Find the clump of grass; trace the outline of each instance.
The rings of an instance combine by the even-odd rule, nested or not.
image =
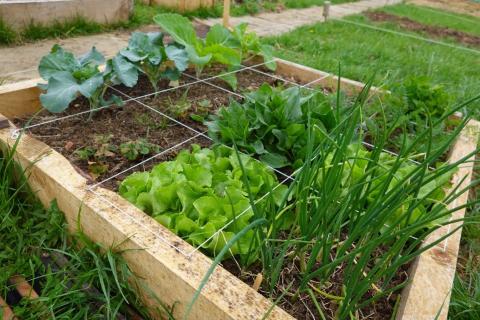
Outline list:
[[[98,23],[89,20],[81,16],[75,16],[74,18],[64,21],[56,21],[49,25],[30,23],[21,33],[21,38],[26,40],[33,41],[49,38],[54,38],[71,37],[75,36],[99,33],[103,32],[109,29],[108,26],[104,26]]]
[[[37,300],[23,299],[13,307],[14,314],[23,319],[45,319],[49,318],[68,319],[115,319],[119,316],[129,314],[133,309],[145,319],[149,318],[148,314],[139,299],[134,286],[129,284],[129,280],[134,280],[134,276],[116,248],[104,248],[88,240],[82,231],[73,236],[68,236],[63,215],[54,202],[49,210],[45,210],[28,188],[22,171],[12,159],[13,152],[5,152],[0,158],[0,240],[3,248],[0,257],[1,270],[0,275],[0,296],[5,298],[12,287],[7,280],[14,275],[21,275],[32,283],[39,291],[41,298]],[[67,262],[55,267],[51,264],[45,264],[41,257],[61,254]]]
[[[15,43],[17,39],[17,34],[10,26],[9,27],[1,17],[0,19],[0,44],[5,44],[7,45]]]

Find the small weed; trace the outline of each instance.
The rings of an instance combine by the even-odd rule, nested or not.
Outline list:
[[[121,155],[131,161],[137,160],[138,158],[152,154],[158,153],[160,151],[160,147],[158,145],[151,143],[144,139],[139,139],[127,142],[120,145],[120,151]]]

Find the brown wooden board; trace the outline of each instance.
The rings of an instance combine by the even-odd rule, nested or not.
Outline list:
[[[452,286],[455,274],[462,230],[460,229],[452,235],[433,248],[425,252],[414,261],[409,274],[411,281],[402,294],[402,299],[396,320],[407,320],[411,319],[426,320],[434,319],[443,320],[447,319]],[[476,150],[480,135],[480,122],[471,120],[465,128],[463,133],[456,142],[449,159],[451,163],[458,161]],[[453,190],[459,185],[461,190],[469,186],[473,175],[475,155],[468,162],[461,166],[453,178]],[[426,239],[425,246],[435,241],[461,226],[460,222],[438,229]],[[468,201],[468,193],[463,193],[458,199],[449,205],[449,209],[453,209],[464,204]],[[451,219],[455,220],[464,218],[466,208],[453,212]]]
[[[131,269],[141,280],[139,288],[146,304],[158,319],[162,316],[157,298],[166,305],[174,306],[174,316],[181,318],[198,285],[211,264],[211,259],[198,252],[192,253],[192,247],[114,192],[101,188],[89,192],[86,179],[76,172],[68,160],[45,144],[27,135],[22,135],[16,150],[16,160],[27,170],[29,184],[46,207],[55,199],[63,212],[72,231],[79,227],[93,240],[106,246],[120,245],[120,249],[132,249],[124,251],[124,256]],[[190,319],[260,319],[270,310],[270,319],[293,319],[286,312],[277,307],[254,290],[222,268],[218,267],[193,308]],[[402,306],[396,319],[432,319],[436,316],[429,317],[435,305],[441,306],[452,285],[452,277],[458,251],[459,232],[449,240],[448,253],[452,258],[438,261],[433,258],[432,250],[426,252],[417,260],[411,274],[412,283],[403,294]],[[22,85],[16,90],[0,88],[0,112],[9,118],[34,112],[38,109],[38,89]],[[309,82],[320,79],[317,83],[332,88],[336,87],[335,76],[283,60],[278,59],[278,76],[294,77],[304,82]],[[474,150],[479,133],[478,123],[472,121],[463,131],[452,152],[451,162]],[[0,129],[0,144],[5,148],[14,146],[15,141],[12,137],[12,128]],[[342,88],[357,92],[364,88],[361,83],[342,79]],[[463,176],[472,174],[473,166],[466,165],[454,176],[454,182],[460,182]],[[439,289],[439,294],[421,298],[413,292],[422,287],[429,292]],[[449,276],[436,278],[433,288],[429,278],[432,274],[448,274]],[[456,206],[466,203],[466,195],[458,199]],[[416,318],[417,314],[426,314],[426,318]],[[410,305],[416,305],[416,309],[411,313]],[[443,228],[438,230],[439,235],[447,231]],[[8,103],[3,102],[4,95],[8,97]],[[423,272],[422,264],[429,265]],[[374,88],[375,92],[382,93],[380,89]],[[455,214],[462,217],[462,211]]]

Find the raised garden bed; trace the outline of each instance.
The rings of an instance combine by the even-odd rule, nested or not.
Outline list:
[[[468,192],[456,193],[457,188],[468,190],[473,166],[468,159],[474,155],[479,131],[477,122],[464,123],[452,132],[460,137],[455,145],[449,140],[431,150],[429,142],[425,154],[412,154],[412,147],[422,146],[430,131],[418,132],[419,139],[393,156],[384,149],[390,146],[386,134],[363,133],[373,118],[363,121],[363,108],[372,97],[386,92],[351,81],[272,57],[273,48],[263,45],[255,34],[246,32],[246,24],[229,29],[216,25],[202,38],[198,38],[190,22],[181,16],[164,14],[154,18],[173,39],[167,40],[159,33],[133,33],[128,46],[107,62],[96,49],[78,58],[56,46],[40,61],[39,72],[47,84],[36,87],[38,80],[0,88],[0,113],[12,121],[0,133],[4,148],[16,145],[17,160],[28,170],[29,183],[45,204],[56,198],[72,229],[79,228],[96,242],[120,247],[132,270],[145,282],[139,288],[154,316],[161,317],[159,303],[172,307],[176,317],[227,319],[292,318],[315,318],[315,312],[334,319],[353,315],[359,319],[408,318],[417,290],[424,288],[425,265],[430,269],[442,257],[435,275],[444,277],[435,294],[443,297],[429,299],[426,313],[441,309],[451,286],[452,269],[458,248],[458,239],[439,241],[458,228],[450,219],[462,218]],[[440,164],[432,169],[451,146],[449,164]],[[412,281],[402,296],[396,293],[408,277]],[[422,252],[426,250],[413,264],[411,274],[406,274],[410,262]],[[235,152],[233,144],[253,157]],[[442,124],[452,112],[443,114],[438,123]],[[215,256],[215,264],[201,252]],[[214,266],[222,260],[225,269]]]
[[[91,181],[82,176],[64,156],[39,140],[26,134],[21,136],[16,151],[17,159],[24,168],[28,168],[30,185],[45,205],[56,199],[72,230],[80,227],[93,240],[106,245],[119,245],[126,250],[124,255],[133,271],[142,279],[146,286],[140,289],[153,313],[157,312],[158,302],[151,298],[152,294],[160,298],[163,304],[175,305],[175,315],[182,315],[205,273],[211,265],[211,260],[115,193],[102,187],[91,188]],[[452,284],[461,232],[459,231],[442,244],[446,250],[441,250],[436,247],[422,254],[415,262],[410,273],[413,282],[403,291],[401,306],[396,319],[410,319],[420,315],[424,318],[434,317],[442,307],[441,318],[446,318],[448,302],[445,298],[449,293]],[[207,315],[213,319],[259,319],[271,309],[270,319],[291,319],[290,315],[278,307],[272,307],[272,303],[257,292],[222,268],[218,266],[194,307],[191,315],[191,319],[202,319]],[[37,80],[0,87],[0,113],[12,120],[24,117],[39,110]],[[293,63],[277,59],[278,66],[276,74],[280,77],[306,83],[320,79],[317,84],[329,90],[336,90],[337,79],[333,76]],[[450,161],[455,161],[475,150],[479,129],[478,123],[472,121],[466,127],[451,153]],[[464,165],[455,175],[453,183],[468,186],[473,165]],[[14,130],[13,126],[1,130],[0,137],[3,147],[15,145]],[[341,83],[344,90],[357,93],[362,88],[362,84],[343,79]],[[201,95],[209,92],[202,82],[193,94]],[[431,236],[431,241],[449,231],[441,228]],[[467,201],[467,193],[457,200],[456,206]],[[462,217],[464,212],[459,210],[455,217]]]

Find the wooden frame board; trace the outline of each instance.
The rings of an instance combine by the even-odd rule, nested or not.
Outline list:
[[[142,279],[139,288],[146,304],[156,318],[162,318],[163,314],[156,296],[166,305],[175,305],[174,314],[180,319],[212,260],[198,252],[186,256],[183,252],[191,252],[192,247],[115,193],[101,187],[89,192],[86,179],[75,170],[68,160],[45,144],[25,134],[19,140],[16,152],[16,159],[27,172],[29,184],[46,207],[55,199],[63,212],[72,231],[79,227],[93,240],[106,246],[118,245],[125,250],[124,257],[132,270]],[[405,289],[397,319],[433,319],[442,306],[452,285],[461,231],[449,238],[448,250],[442,253],[437,252],[437,247],[426,252],[416,260],[413,267],[411,284]],[[222,268],[218,267],[193,308],[190,319],[260,319],[269,312],[269,319],[293,319],[288,314]],[[30,114],[39,109],[39,91],[36,85],[39,79],[0,87],[0,113],[9,118]],[[277,58],[278,67],[277,74],[284,77],[293,77],[303,82],[318,80],[319,85],[335,89],[338,82],[336,76]],[[452,152],[451,161],[455,161],[475,150],[480,132],[479,122],[471,121],[463,131]],[[454,182],[467,185],[473,171],[473,164],[465,164],[455,175]],[[4,148],[14,146],[15,142],[12,136],[13,127],[0,130],[0,143]],[[342,88],[353,93],[363,89],[363,84],[346,79],[341,79]],[[449,230],[441,228],[431,236],[430,241]],[[458,199],[457,206],[467,201],[466,195]],[[442,311],[440,319],[446,319],[447,308]],[[455,217],[463,217],[464,211],[457,211]],[[374,93],[383,93],[379,88],[373,88]]]

